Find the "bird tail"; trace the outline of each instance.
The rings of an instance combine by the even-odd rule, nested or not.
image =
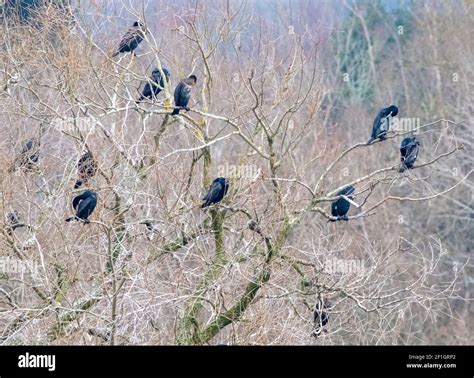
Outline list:
[[[368,140],[367,145],[368,145],[372,143],[372,142],[376,139],[372,137]]]
[[[145,97],[142,95],[137,101],[136,99],[136,103],[139,103],[143,101]]]
[[[75,220],[76,217],[74,216],[72,217],[70,217],[64,220],[67,222],[70,222],[74,220]]]
[[[83,182],[82,180],[77,180],[74,186],[74,189],[77,189],[82,186]]]
[[[178,115],[180,110],[175,108],[171,114],[172,115]]]
[[[117,50],[113,55],[112,53],[112,57],[116,57],[115,56],[119,55],[119,53]]]
[[[201,208],[205,208],[209,206],[210,205],[206,202],[204,202],[201,206]]]
[[[409,168],[407,166],[405,163],[406,159],[403,155],[400,160],[399,173],[402,173]]]

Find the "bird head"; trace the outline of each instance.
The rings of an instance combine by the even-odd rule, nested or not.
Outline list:
[[[133,27],[136,28],[138,28],[142,30],[142,31],[146,33],[146,28],[145,24],[141,21],[136,21],[133,23]]]
[[[390,113],[392,117],[397,115],[398,113],[398,107],[394,105],[392,105],[388,108],[390,109]]]
[[[30,139],[25,142],[24,143],[23,149],[26,151],[27,150],[31,150],[33,146],[34,141],[32,140],[34,139]]]
[[[353,193],[354,193],[355,190],[354,187],[350,186],[341,190],[338,194],[339,195],[344,195],[348,197],[349,198],[353,199],[354,197]]]
[[[13,210],[7,215],[8,220],[13,223],[17,223],[20,217],[19,211]]]
[[[197,82],[197,77],[194,75],[190,75],[188,78],[189,84],[191,85],[195,85]]]
[[[170,75],[170,73],[168,69],[164,67],[162,67],[162,70],[166,77],[169,77]],[[157,75],[161,73],[160,72],[159,68],[155,67],[152,72],[153,75]]]
[[[87,149],[82,150],[81,159],[85,160],[88,159],[92,159],[93,157],[92,153]]]

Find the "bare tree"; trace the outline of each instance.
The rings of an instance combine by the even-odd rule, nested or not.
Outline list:
[[[263,11],[255,2],[159,2],[124,2],[111,8],[107,2],[75,3],[75,23],[64,22],[62,9],[46,6],[38,10],[39,24],[23,24],[6,19],[1,26],[0,79],[0,106],[2,158],[0,164],[1,214],[17,211],[26,226],[11,233],[6,220],[1,230],[0,256],[9,266],[0,277],[0,329],[2,343],[109,344],[412,344],[428,340],[442,342],[443,334],[424,324],[444,320],[457,330],[448,343],[468,343],[465,300],[469,281],[467,251],[457,247],[469,238],[458,230],[458,222],[472,221],[472,158],[467,157],[473,141],[468,131],[473,119],[461,99],[463,88],[450,88],[442,112],[432,114],[430,101],[419,92],[432,90],[425,77],[416,73],[421,38],[433,38],[441,32],[434,26],[411,44],[403,42],[389,18],[379,26],[389,35],[398,35],[396,63],[387,76],[403,67],[403,81],[384,82],[370,19],[365,18],[366,3],[343,2],[353,17],[348,24],[352,31],[361,28],[370,58],[369,77],[358,77],[376,83],[375,102],[366,109],[353,101],[361,96],[352,94],[348,105],[339,93],[360,90],[360,83],[343,79],[348,56],[334,64],[326,57],[332,37],[337,51],[343,55],[353,37],[341,38],[345,18],[335,19],[335,29],[326,34],[309,24],[311,3],[302,2],[291,16],[276,3]],[[77,163],[85,151],[91,151],[98,166],[94,176],[84,185],[98,193],[98,204],[88,225],[63,222],[72,213],[71,199],[85,188],[73,189],[78,176]],[[366,145],[374,110],[396,100],[401,92],[411,113],[402,112],[385,140]],[[112,55],[121,35],[137,20],[143,21],[147,31],[135,54]],[[25,139],[34,138],[41,140],[39,159],[35,170],[9,170]],[[415,133],[421,141],[421,151],[415,166],[404,174],[399,174],[399,145],[402,138]],[[190,109],[172,117],[173,91],[180,80],[194,73],[198,79],[191,96]],[[220,204],[201,210],[202,196],[217,176],[230,178],[230,190]],[[172,75],[157,98],[136,102],[154,67],[163,75],[166,67]],[[331,215],[330,203],[343,197],[337,193],[350,185],[356,188],[347,223]],[[315,333],[315,307],[323,300],[329,321]],[[452,224],[449,235],[440,231],[444,213]],[[28,265],[27,275],[12,271],[11,264]],[[426,15],[412,25],[435,22]],[[354,72],[367,72],[352,61]],[[469,59],[459,71],[466,75]],[[449,8],[448,19],[458,13]]]

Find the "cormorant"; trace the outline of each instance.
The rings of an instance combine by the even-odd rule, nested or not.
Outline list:
[[[326,324],[327,326],[329,320],[328,307],[320,298],[316,304],[315,310],[314,313],[314,322],[315,328],[312,335],[316,336],[320,334],[323,330],[326,331]]]
[[[74,185],[74,189],[81,187],[83,183],[87,183],[87,181],[95,175],[97,170],[97,163],[93,157],[92,152],[88,151],[82,155],[78,161],[77,165],[78,175],[79,178]]]
[[[395,117],[398,113],[398,109],[396,105],[392,105],[388,107],[381,110],[377,115],[374,121],[373,126],[372,133],[371,137],[367,143],[368,144],[372,143],[375,139],[379,138],[383,141],[390,127],[390,117]]]
[[[69,222],[73,220],[82,220],[85,224],[89,223],[88,217],[91,215],[96,206],[97,202],[97,196],[95,192],[87,190],[80,195],[75,197],[72,204],[74,209],[76,210],[76,215],[72,217],[67,218],[66,221]]]
[[[153,232],[155,230],[155,226],[149,221],[145,221],[143,224],[145,225],[148,230]]]
[[[204,203],[202,204],[202,208],[204,208],[217,203],[221,201],[226,194],[229,188],[229,180],[223,177],[220,177],[215,179],[212,183],[210,188],[207,194],[203,198]]]
[[[25,227],[25,225],[21,223],[20,222],[19,218],[20,218],[19,214],[15,209],[7,214],[7,219],[6,223],[7,227],[7,231],[8,235],[12,235],[16,228]]]
[[[33,170],[38,162],[39,158],[39,142],[36,138],[25,141],[23,144],[22,150],[19,156],[15,159],[15,163],[13,165],[9,170],[10,172],[15,170],[17,167],[22,168],[26,170]]]
[[[350,203],[345,199],[341,197],[333,202],[331,207],[331,211],[333,216],[339,218],[336,220],[348,220],[347,214],[350,207]],[[353,199],[352,195],[355,190],[351,185],[341,190],[337,195],[339,196],[344,195],[351,199]]]
[[[417,158],[419,150],[419,143],[416,139],[416,137],[406,137],[401,143],[400,148],[401,158],[401,162],[399,172],[402,173],[407,169],[412,168]]]
[[[132,52],[130,53],[135,54],[134,51],[144,38],[146,31],[144,24],[140,21],[135,21],[133,25],[125,34],[122,38],[120,42],[116,52],[112,56],[114,57],[121,53]]]
[[[183,108],[187,111],[189,111],[188,104],[191,96],[191,92],[192,88],[197,82],[197,77],[194,75],[190,75],[189,77],[183,80],[179,83],[175,89],[174,94],[174,98],[175,106],[178,107]],[[180,109],[174,109],[171,115],[175,115],[179,114]]]
[[[162,76],[158,68],[154,68],[151,78],[145,83],[142,93],[141,97],[136,101],[140,103],[143,99],[147,98],[152,99],[158,95],[164,87],[164,81]],[[169,83],[170,73],[167,69],[163,67],[162,70],[166,78],[167,83]]]

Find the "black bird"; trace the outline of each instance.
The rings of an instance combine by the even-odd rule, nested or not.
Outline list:
[[[25,227],[25,225],[21,223],[20,222],[20,217],[18,212],[14,210],[14,211],[11,212],[7,214],[7,223],[6,221],[8,235],[12,235],[16,228]]]
[[[407,169],[412,168],[417,158],[419,150],[419,143],[416,139],[416,137],[406,137],[401,143],[400,148],[401,158],[401,162],[399,172],[402,173]]]
[[[75,182],[74,188],[76,189],[80,187],[96,174],[97,170],[97,163],[90,151],[88,151],[82,155],[78,161],[77,165],[78,175],[79,179]]]
[[[23,143],[22,150],[20,154],[15,160],[13,167],[8,171],[14,171],[18,167],[22,168],[26,170],[33,170],[38,162],[39,158],[39,142],[36,138],[30,139]]]
[[[139,21],[135,21],[133,25],[125,34],[122,38],[120,42],[116,52],[112,56],[114,57],[121,53],[130,52],[135,55],[134,51],[144,38],[146,31],[146,29],[143,23]]]
[[[327,332],[326,327],[329,321],[328,306],[328,305],[321,300],[317,301],[314,313],[314,322],[315,328],[312,335],[316,336],[320,334],[323,330]]]
[[[144,224],[148,230],[153,232],[155,229],[155,227],[152,222],[148,221],[146,221],[142,224]]]
[[[87,190],[80,195],[75,197],[72,204],[74,209],[76,210],[76,215],[72,217],[67,218],[66,221],[69,222],[73,220],[82,220],[85,224],[89,223],[88,217],[91,215],[97,204],[97,196],[95,192]]]
[[[140,102],[146,98],[152,99],[158,95],[164,87],[164,81],[162,76],[159,70],[155,68],[152,73],[151,77],[144,86],[141,97],[136,102]],[[163,67],[162,70],[165,75],[166,81],[168,84],[170,77],[170,73],[167,69]]]
[[[350,206],[350,202],[345,199],[341,197],[333,202],[331,208],[332,215],[338,219],[336,220],[348,220],[347,214],[349,210]],[[353,199],[352,193],[356,190],[351,186],[343,189],[337,194],[339,196],[344,195],[351,199]]]
[[[229,180],[223,177],[220,177],[215,179],[212,183],[210,188],[207,194],[203,198],[204,203],[202,204],[202,208],[204,208],[217,203],[221,201],[226,194],[229,188]]]
[[[388,107],[381,110],[377,115],[374,121],[373,126],[372,133],[371,137],[367,143],[368,145],[376,139],[380,137],[380,140],[384,140],[387,133],[390,127],[390,117],[395,117],[398,113],[398,109],[396,105],[392,105]]]
[[[197,82],[197,77],[194,75],[190,75],[189,77],[183,80],[179,83],[175,89],[174,94],[174,98],[175,106],[183,108],[187,111],[189,111],[188,104],[191,96],[191,92],[192,88]],[[175,115],[179,114],[180,109],[174,109],[171,115]]]
[[[146,226],[147,231],[144,233],[151,242],[154,238],[156,236],[154,235],[159,233],[158,225],[153,223],[153,221],[151,220],[147,220],[141,223]]]

